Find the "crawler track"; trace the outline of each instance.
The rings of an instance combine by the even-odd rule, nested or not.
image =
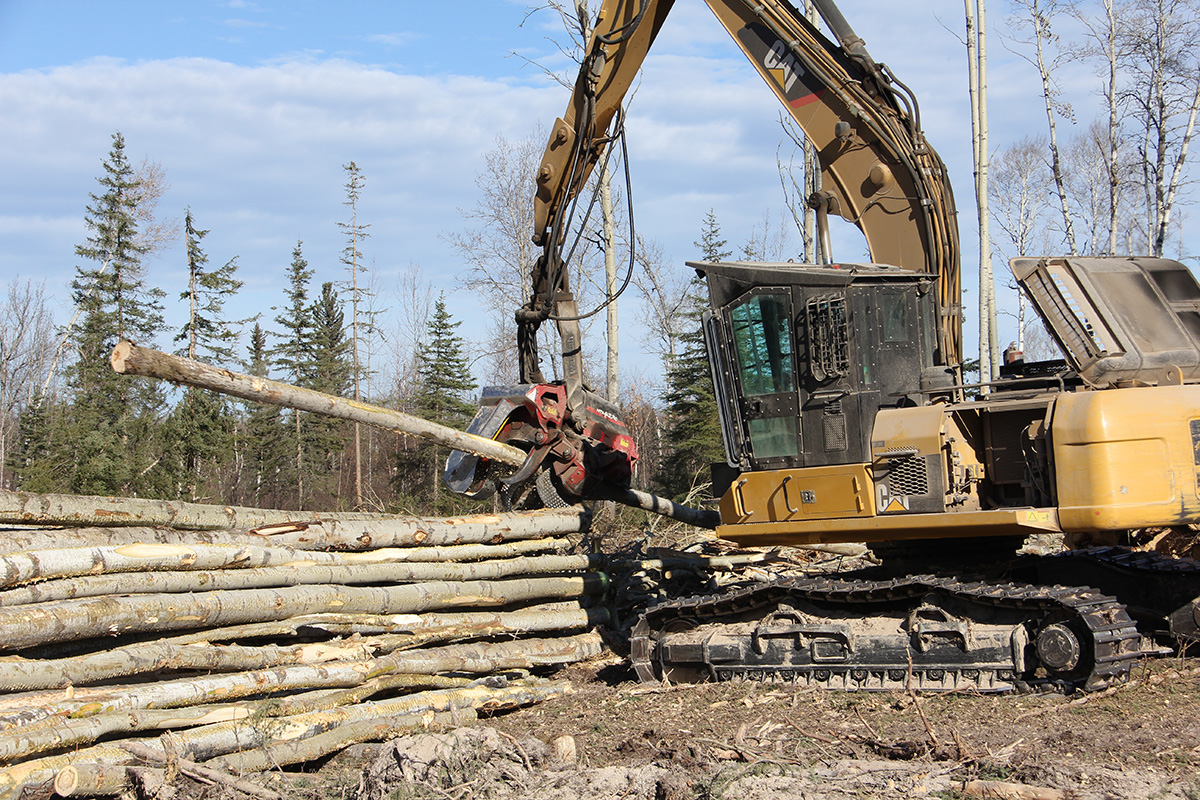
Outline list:
[[[1098,690],[1124,681],[1140,651],[1140,635],[1122,603],[1093,589],[967,581],[925,575],[877,581],[822,578],[791,579],[712,596],[670,601],[647,610],[634,628],[631,643],[633,665],[642,680],[679,679],[777,678],[832,689],[869,690],[911,689],[937,691],[972,689],[984,692],[1039,689]]]

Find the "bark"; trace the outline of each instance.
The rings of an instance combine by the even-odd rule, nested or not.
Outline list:
[[[295,636],[301,629],[309,628],[342,635],[356,634],[409,633],[415,638],[450,630],[478,628],[482,630],[494,627],[519,631],[545,630],[539,625],[561,612],[574,612],[583,608],[580,601],[564,601],[531,606],[508,612],[480,611],[415,614],[359,614],[337,613],[302,615],[284,620],[196,631],[160,641],[171,644],[187,644],[284,635]],[[595,624],[599,624],[598,614],[603,613],[601,609],[586,609]]]
[[[260,546],[190,545],[146,543],[137,543],[113,547],[69,548],[0,555],[0,587],[9,587],[38,580],[119,573],[141,573],[152,575],[157,571],[197,571],[228,570],[233,571],[290,564],[310,565],[316,562],[332,562],[339,559],[333,554],[303,551],[289,546],[264,547]]]
[[[315,558],[282,565],[240,569],[146,572],[112,575],[90,575],[62,580],[54,580],[0,592],[0,607],[118,594],[174,593],[329,584],[350,585],[380,583],[405,583],[430,581],[487,580],[524,575],[578,572],[601,566],[601,556],[557,555],[529,558],[525,557],[468,563],[381,562],[365,564],[338,564]],[[312,556],[336,556],[324,553],[308,553]],[[0,569],[6,563],[0,558]]]
[[[379,677],[396,674],[428,674],[449,673],[486,674],[497,671],[576,662],[600,654],[603,646],[599,634],[589,633],[551,639],[527,639],[508,642],[457,645],[400,652],[363,662],[334,662],[317,666],[305,665],[224,675],[213,675],[125,687],[69,691],[54,697],[38,696],[20,709],[0,709],[0,728],[31,724],[57,716],[83,717],[128,710],[150,708],[179,708],[288,691],[355,687]]]
[[[190,670],[212,672],[246,671],[294,665],[371,660],[379,655],[450,640],[536,632],[579,630],[604,622],[607,615],[602,611],[577,608],[551,611],[510,612],[491,615],[491,619],[450,622],[439,627],[380,634],[370,638],[289,645],[271,644],[259,646],[215,645],[205,642],[174,643],[170,641],[144,642],[83,655],[51,660],[18,660],[0,661],[0,691],[14,692],[85,686],[165,670]]]
[[[495,607],[536,600],[575,598],[604,592],[606,580],[600,573],[574,577],[555,577],[491,581],[437,582],[399,586],[349,587],[334,585],[300,586],[269,589],[227,590],[188,594],[159,594],[90,598],[0,609],[0,627],[5,633],[0,649],[12,651],[42,645],[119,634],[192,629],[286,619],[304,614],[333,612],[381,614],[400,614],[450,608]]]
[[[275,532],[262,531],[271,542],[285,544],[305,549],[329,549],[362,550],[389,547],[408,547],[418,545],[453,545],[469,543],[499,543],[505,541],[541,538],[560,534],[586,531],[590,522],[590,514],[577,506],[569,509],[487,514],[446,518],[395,518],[387,522],[333,521]]]
[[[261,536],[243,531],[182,530],[158,527],[130,526],[126,527],[40,527],[33,529],[5,529],[0,540],[0,554],[78,547],[94,547],[99,542],[112,546],[135,544],[177,544],[194,545],[198,544],[242,546],[249,545],[261,546],[265,544]]]
[[[513,466],[521,466],[526,454],[518,448],[451,428],[403,413],[262,378],[244,375],[142,347],[123,340],[113,350],[109,361],[116,373],[158,378],[179,384],[204,388],[249,400],[301,410],[370,425],[386,430],[419,437],[443,446],[471,453]]]
[[[679,504],[665,498],[637,490],[621,487],[611,484],[601,484],[594,492],[595,496],[600,497],[664,516],[691,525],[711,530],[716,529],[720,523],[720,514],[714,510],[697,509]]]
[[[483,687],[427,692],[384,702],[268,720],[260,726],[254,721],[216,724],[138,742],[166,755],[169,751],[176,758],[192,761],[202,761],[279,742],[303,740],[345,723],[422,713],[426,711],[445,712],[457,708],[508,708],[540,701],[568,691],[568,685],[563,682],[532,686],[520,686],[494,690]],[[0,798],[17,797],[25,787],[39,787],[52,781],[60,771],[73,764],[126,765],[133,763],[134,757],[122,745],[101,745],[60,755],[25,761],[0,771]]]
[[[336,514],[223,506],[182,502],[119,497],[104,497],[0,491],[0,523],[75,526],[149,526],[158,525],[187,530],[245,530],[265,525],[292,522],[308,523],[317,520],[382,520],[395,518],[390,515],[346,512]]]
[[[601,165],[599,185],[604,241],[605,279],[605,295],[608,303],[606,321],[606,397],[612,403],[619,404],[620,399],[618,369],[619,359],[619,329],[617,295],[618,286],[617,282],[615,218],[612,197],[611,174],[608,161],[606,158]]]

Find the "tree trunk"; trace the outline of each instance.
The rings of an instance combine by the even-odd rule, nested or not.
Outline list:
[[[444,518],[396,518],[385,524],[356,521],[331,521],[312,526],[296,526],[276,532],[265,531],[270,541],[306,549],[368,550],[377,548],[495,543],[511,540],[534,539],[561,534],[587,531],[591,516],[577,506],[572,508]]]
[[[601,573],[580,576],[519,579],[496,581],[434,582],[398,586],[356,587],[326,585],[204,592],[193,594],[156,594],[91,598],[0,609],[0,628],[5,634],[0,649],[12,651],[43,645],[112,635],[192,629],[286,619],[297,615],[327,612],[399,614],[449,608],[494,607],[535,600],[582,597],[603,592],[607,581]]]
[[[583,608],[580,599],[535,605],[508,612],[483,611],[426,613],[421,615],[391,615],[336,613],[302,615],[279,621],[215,628],[183,634],[159,641],[178,645],[277,636],[295,636],[306,628],[337,635],[399,633],[412,634],[415,646],[433,641],[446,641],[456,637],[475,638],[498,632],[528,632],[555,629],[555,614],[584,610],[591,626],[607,620],[607,612],[600,608]]]
[[[190,563],[185,570],[151,571],[157,568],[148,561],[145,566],[125,565],[126,569],[105,569],[111,565],[98,563],[102,571],[120,573],[100,575],[76,571],[79,577],[45,581],[0,593],[0,607],[118,594],[176,593],[323,584],[351,585],[377,583],[405,583],[440,580],[489,580],[514,576],[585,571],[602,565],[598,555],[526,557],[467,563],[446,563],[380,559],[367,563],[335,563],[342,561],[338,554],[308,551],[307,556],[292,557],[277,566],[257,566],[243,561],[230,564],[231,569],[212,569]],[[143,545],[139,548],[162,547],[157,545]],[[0,567],[6,566],[5,559],[0,558]]]
[[[412,616],[406,630],[347,640],[289,645],[271,644],[259,646],[213,645],[210,640],[189,643],[170,640],[138,643],[87,654],[50,660],[0,660],[0,691],[13,692],[83,686],[165,670],[190,670],[212,672],[249,671],[283,666],[369,660],[380,655],[449,640],[538,632],[577,630],[602,623],[608,615],[600,609],[573,608],[551,611],[502,612],[488,616],[457,615],[468,619],[446,622],[439,626]],[[277,630],[275,635],[289,635],[288,629]],[[396,620],[391,630],[398,630],[402,621]]]
[[[413,714],[379,719],[370,719],[340,724],[335,728],[303,740],[271,743],[255,749],[228,754],[209,761],[208,765],[237,774],[260,772],[297,764],[313,762],[353,744],[364,742],[384,742],[413,731],[468,726],[474,723],[477,717],[476,709],[455,709],[430,716]]]
[[[363,685],[367,691],[354,690],[338,692],[321,691],[248,703],[213,704],[181,709],[148,709],[116,712],[73,719],[55,719],[0,734],[0,761],[15,761],[48,751],[82,747],[117,734],[199,727],[213,724],[327,711],[345,705],[355,705],[385,687],[389,690],[405,688],[419,690],[465,688],[473,683],[469,679],[441,676],[395,675]]]
[[[604,238],[605,280],[607,308],[607,320],[606,397],[612,403],[619,404],[618,354],[619,342],[618,322],[616,252],[616,225],[612,199],[611,175],[608,160],[604,159],[601,165],[600,178],[600,196]]]
[[[472,453],[513,466],[524,464],[525,453],[518,448],[395,411],[257,377],[243,375],[134,345],[123,340],[113,350],[109,361],[117,373],[158,378],[184,385],[206,388],[246,399],[363,423],[384,429],[419,437],[450,448]]]
[[[163,526],[187,530],[245,530],[267,525],[291,522],[308,523],[317,520],[379,520],[396,519],[394,515],[345,512],[329,513],[262,509],[123,497],[111,497],[0,491],[0,523],[72,526],[100,526],[105,528],[128,526]],[[0,542],[5,550],[9,549],[6,542]]]
[[[83,718],[102,714],[150,708],[180,708],[292,691],[357,687],[375,678],[403,674],[471,673],[481,675],[499,671],[578,662],[598,655],[604,647],[598,633],[589,633],[551,639],[524,639],[509,642],[466,644],[399,652],[366,661],[290,666],[258,671],[198,677],[118,688],[101,687],[51,695],[32,695],[22,699],[21,708],[0,707],[0,727],[28,726],[53,717]]]

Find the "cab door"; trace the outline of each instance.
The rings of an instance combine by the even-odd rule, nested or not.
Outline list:
[[[748,293],[726,307],[723,317],[730,337],[742,419],[746,427],[751,462],[754,469],[770,469],[797,465],[802,451],[798,421],[798,401],[791,290],[786,287],[761,287]]]

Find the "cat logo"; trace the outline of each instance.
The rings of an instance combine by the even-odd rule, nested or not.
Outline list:
[[[774,84],[786,103],[793,108],[798,108],[818,100],[824,88],[821,82],[808,73],[798,57],[785,42],[767,27],[761,24],[750,24],[738,31],[737,37],[748,56],[759,65],[760,71]]]
[[[881,483],[876,486],[877,502],[877,508],[880,509],[879,513],[903,513],[910,511],[909,496],[891,496],[887,485]]]
[[[795,82],[805,71],[793,54],[788,52],[786,44],[781,40],[776,40],[763,59],[763,65],[785,92],[791,91]]]

